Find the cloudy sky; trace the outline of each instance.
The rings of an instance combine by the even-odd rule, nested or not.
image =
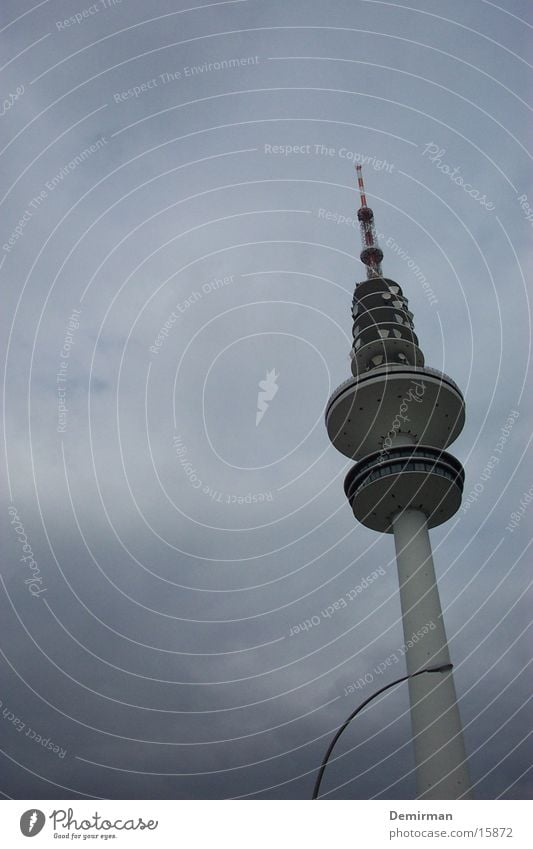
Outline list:
[[[328,443],[323,416],[329,394],[348,376],[353,285],[362,278],[353,162],[364,161],[367,189],[385,253],[384,272],[399,282],[410,302],[426,363],[451,375],[466,395],[467,424],[452,450],[466,466],[465,503],[454,518],[431,534],[476,797],[527,798],[532,788],[526,752],[529,657],[527,591],[533,474],[527,462],[531,415],[530,314],[526,282],[533,189],[528,183],[528,0],[387,3],[381,0],[234,0],[230,2],[114,0],[3,0],[1,280],[5,408],[3,546],[0,587],[2,794],[8,798],[309,798],[318,764],[335,729],[362,697],[404,672],[403,641],[393,541],[355,523],[341,486],[350,463]],[[341,741],[322,785],[327,798],[413,798],[414,786],[407,689],[400,686],[360,716]],[[354,600],[330,614],[327,609],[357,586]],[[272,396],[257,424],[258,392]]]

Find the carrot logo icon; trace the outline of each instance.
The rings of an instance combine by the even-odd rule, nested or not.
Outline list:
[[[43,812],[37,809],[31,809],[22,814],[20,821],[20,828],[23,835],[27,837],[32,837],[37,835],[42,829],[45,823],[46,818]]]
[[[276,382],[279,376],[274,368],[271,370],[266,372],[266,377],[258,383],[259,389],[257,401],[256,426],[257,427],[262,419],[270,403],[276,394],[279,388]]]

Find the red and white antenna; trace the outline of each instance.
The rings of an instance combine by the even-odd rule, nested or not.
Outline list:
[[[381,268],[381,264],[383,257],[383,253],[378,244],[374,221],[374,215],[372,209],[367,206],[366,197],[362,173],[362,166],[358,164],[356,170],[361,201],[361,206],[357,214],[358,219],[360,223],[362,242],[363,248],[360,255],[360,259],[367,266],[367,279],[383,277]]]

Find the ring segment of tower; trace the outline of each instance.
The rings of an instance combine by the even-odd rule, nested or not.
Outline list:
[[[344,455],[358,461],[345,478],[345,492],[356,518],[364,525],[376,531],[392,533],[394,516],[407,509],[417,509],[426,513],[429,529],[451,518],[459,507],[463,491],[464,473],[460,462],[444,450],[457,438],[463,428],[465,417],[464,399],[458,387],[451,378],[435,369],[427,367],[414,330],[413,317],[401,288],[396,282],[383,276],[381,269],[382,252],[377,243],[373,212],[367,205],[360,165],[356,167],[362,204],[358,212],[363,247],[360,257],[367,270],[367,279],[357,284],[353,300],[353,315],[352,377],[337,388],[329,399],[325,414],[327,431],[332,444]]]

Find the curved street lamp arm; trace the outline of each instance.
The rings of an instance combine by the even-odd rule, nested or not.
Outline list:
[[[312,798],[314,800],[318,798],[321,783],[326,766],[332,752],[339,738],[355,716],[365,708],[371,701],[384,692],[393,687],[409,679],[425,673],[443,672],[453,669],[452,663],[438,666],[425,668],[409,675],[406,675],[384,686],[370,696],[357,707],[348,717],[340,727],[333,738],[328,748],[324,757],[315,782]]]

